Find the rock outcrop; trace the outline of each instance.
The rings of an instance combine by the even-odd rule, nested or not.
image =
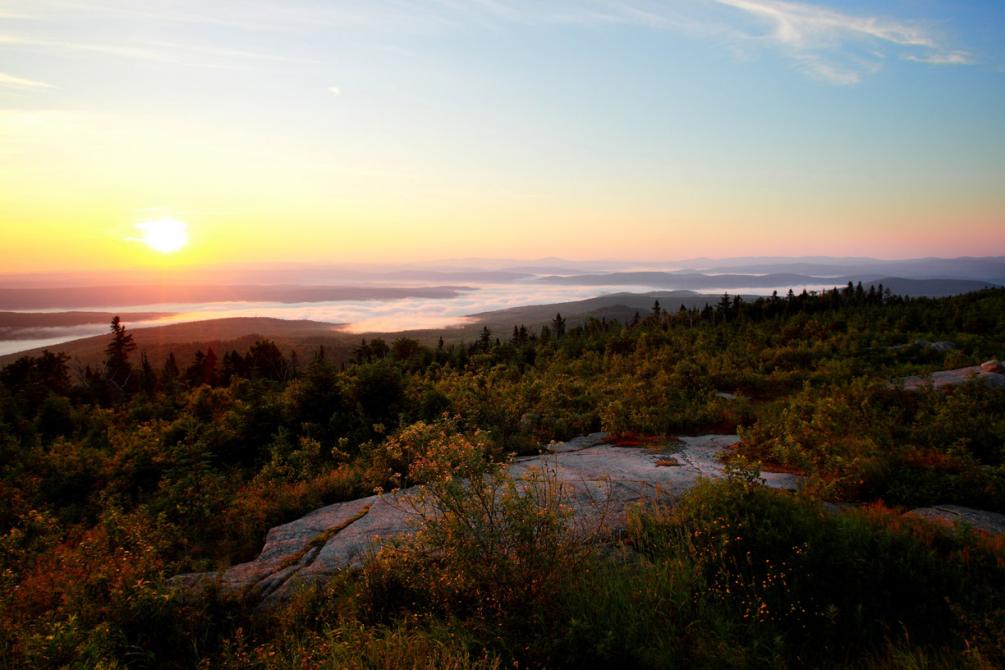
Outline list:
[[[986,533],[997,535],[1005,534],[1005,514],[991,512],[953,505],[940,505],[936,506],[914,509],[907,513],[910,515],[920,517],[939,523],[950,525],[964,524]]]
[[[930,384],[933,388],[938,389],[959,385],[971,379],[976,378],[983,382],[996,387],[1005,387],[1005,374],[1002,374],[1000,365],[992,366],[990,361],[982,365],[935,372],[930,375],[920,375],[903,378],[903,386],[905,390],[912,391],[922,390]]]
[[[981,370],[988,373],[1000,373],[1005,371],[1005,368],[999,360],[995,359],[986,361],[980,365]]]
[[[178,589],[218,588],[222,596],[268,607],[282,603],[300,585],[323,581],[344,568],[359,564],[383,542],[412,532],[417,500],[415,488],[326,506],[270,531],[259,557],[219,573],[188,574],[173,578]],[[574,520],[589,521],[600,513],[612,529],[624,524],[625,508],[632,503],[661,496],[678,497],[703,478],[721,478],[726,474],[719,458],[723,451],[739,441],[734,435],[710,435],[684,438],[668,453],[612,445],[601,432],[550,446],[545,454],[518,459],[508,467],[511,476],[524,481],[545,470],[561,486],[563,495],[573,509]],[[799,476],[780,473],[762,473],[765,485],[793,490],[799,486]]]

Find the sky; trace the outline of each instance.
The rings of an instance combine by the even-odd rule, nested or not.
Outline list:
[[[0,0],[0,262],[5,273],[273,262],[400,262],[473,256],[481,257],[660,260],[707,256],[832,254],[890,258],[1005,254],[1005,5],[995,1],[782,2],[777,0],[221,0]],[[190,242],[182,250],[164,254],[143,244],[143,224],[165,218],[186,223]]]

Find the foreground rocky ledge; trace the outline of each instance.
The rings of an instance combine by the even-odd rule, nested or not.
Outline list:
[[[418,502],[416,487],[380,496],[373,496],[323,507],[287,524],[270,529],[260,556],[219,573],[196,573],[174,577],[171,584],[182,592],[195,593],[215,588],[224,599],[238,600],[267,609],[284,603],[296,588],[326,580],[347,567],[358,566],[385,541],[413,532]],[[573,511],[573,522],[588,526],[602,524],[613,531],[624,526],[626,506],[640,501],[678,497],[703,479],[722,479],[726,473],[719,456],[740,441],[735,435],[709,435],[679,438],[679,443],[662,451],[614,446],[602,432],[549,446],[546,454],[516,459],[507,470],[518,481],[532,481],[544,472],[561,487],[561,495]],[[1005,515],[947,505],[912,510],[909,514],[942,524],[964,523],[987,534],[1005,534]],[[761,472],[762,482],[769,487],[793,490],[799,488],[801,476],[783,473]]]
[[[384,541],[413,532],[416,489],[412,489],[335,504],[313,511],[298,520],[270,529],[260,555],[250,562],[238,564],[220,573],[201,573],[176,576],[172,584],[185,591],[216,587],[222,596],[269,607],[283,603],[298,586],[325,580],[342,569],[359,564]],[[734,435],[710,435],[680,438],[680,444],[661,453],[639,448],[613,446],[601,432],[550,446],[545,454],[518,459],[509,466],[509,474],[518,480],[530,480],[544,471],[562,487],[562,493],[574,513],[574,521],[591,523],[602,520],[612,530],[624,525],[627,504],[663,496],[676,497],[693,487],[701,478],[718,479],[725,475],[719,455],[740,440]],[[762,473],[766,485],[777,488],[796,489],[800,477],[791,474]]]

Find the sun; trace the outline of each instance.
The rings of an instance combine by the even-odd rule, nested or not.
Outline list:
[[[150,248],[163,254],[175,253],[185,247],[189,240],[187,223],[173,219],[160,219],[138,223],[136,226],[142,234],[142,241]]]

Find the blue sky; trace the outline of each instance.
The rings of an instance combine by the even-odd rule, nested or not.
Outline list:
[[[341,254],[351,261],[484,254],[487,246],[502,255],[592,257],[640,253],[667,258],[738,253],[869,253],[888,256],[1005,251],[998,239],[1005,217],[1005,3],[919,1],[803,3],[768,0],[597,0],[542,2],[500,0],[212,2],[0,0],[0,157],[13,172],[6,189],[0,184],[0,217],[7,222],[0,242],[24,252],[25,263],[46,264],[55,252],[35,248],[27,231],[50,230],[69,239],[62,264],[79,265],[73,250],[124,238],[123,230],[150,215],[185,217],[205,243],[190,261],[207,263],[238,230],[255,233],[234,250],[242,260]],[[316,241],[300,247],[286,239],[292,229]],[[135,260],[121,244],[107,252],[123,263]]]

